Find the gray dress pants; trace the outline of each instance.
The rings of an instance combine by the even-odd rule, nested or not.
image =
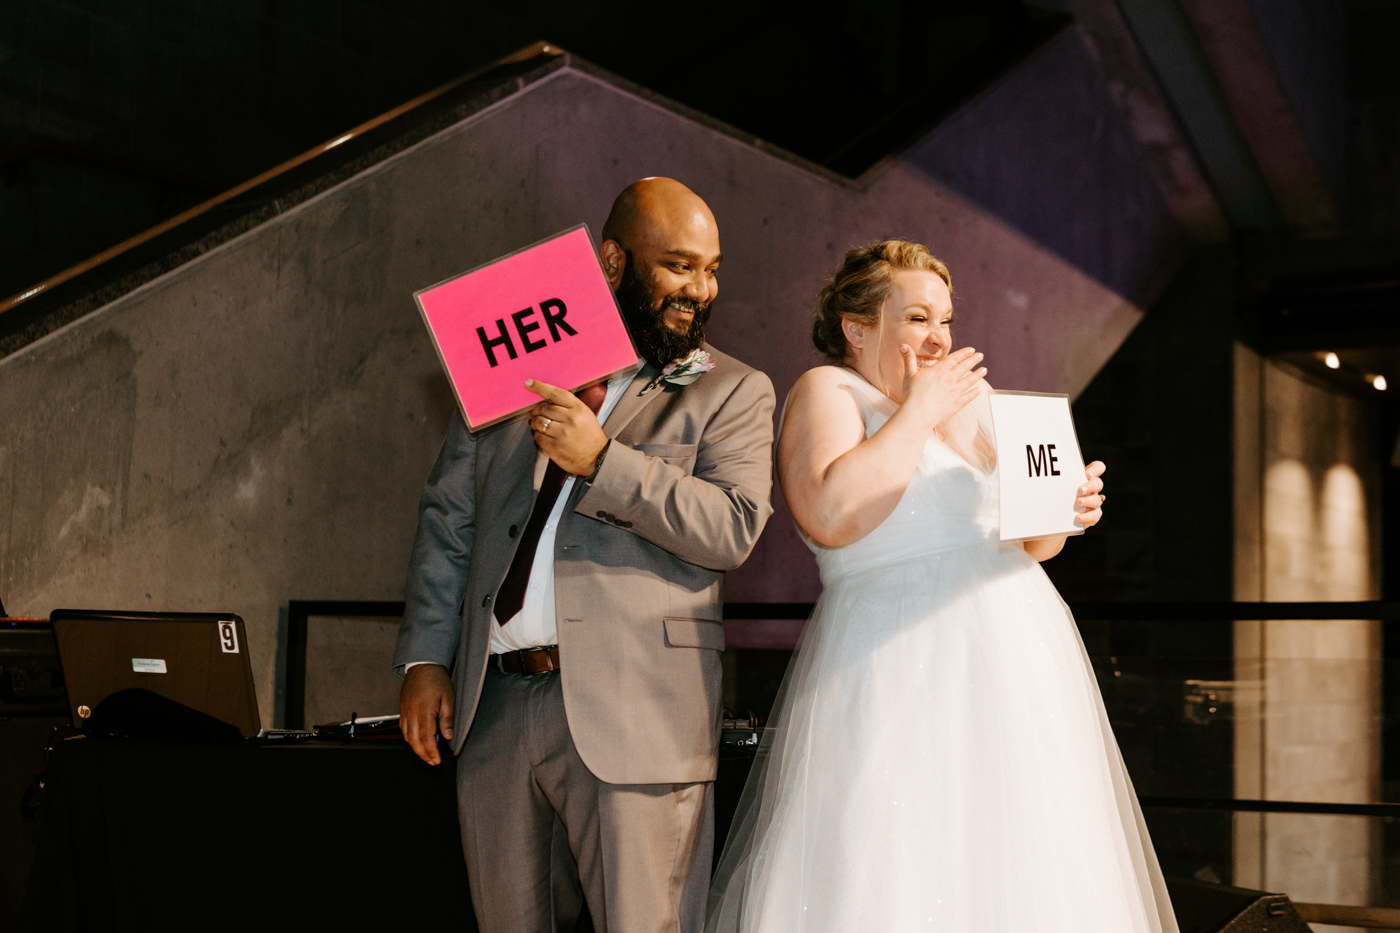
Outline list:
[[[576,751],[566,719],[559,673],[521,675],[504,673],[489,667],[480,702],[458,762],[458,796],[460,823],[473,903],[482,933],[571,933],[583,897],[599,933],[698,933],[702,930],[713,849],[713,784],[618,785],[603,783],[588,770]]]

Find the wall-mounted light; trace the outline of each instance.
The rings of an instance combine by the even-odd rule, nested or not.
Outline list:
[[[1376,375],[1370,378],[1371,383],[1376,390],[1383,391],[1387,390],[1387,381],[1383,375]]]
[[[1340,361],[1336,353],[1328,351],[1324,357],[1324,362],[1327,367],[1334,370],[1340,368]]]

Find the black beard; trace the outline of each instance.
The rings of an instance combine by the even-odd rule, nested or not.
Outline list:
[[[712,304],[704,304],[681,294],[667,295],[658,302],[652,300],[653,288],[637,274],[629,252],[621,281],[616,292],[616,298],[625,322],[640,356],[659,367],[683,358],[701,346],[705,338],[705,325],[708,320]],[[686,332],[676,332],[666,325],[664,315],[666,307],[671,304],[690,309],[694,314]]]

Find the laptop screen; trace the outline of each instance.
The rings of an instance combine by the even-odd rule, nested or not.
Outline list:
[[[255,694],[244,623],[239,616],[229,613],[150,613],[79,610],[56,610],[51,617],[74,724],[81,724],[105,697],[128,688],[143,688],[236,726],[245,737],[259,734],[261,721]]]

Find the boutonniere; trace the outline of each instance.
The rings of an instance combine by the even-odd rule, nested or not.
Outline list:
[[[683,358],[667,364],[652,382],[647,386],[645,391],[649,391],[664,382],[682,386],[691,384],[705,373],[715,368],[715,362],[707,351],[697,348]]]

